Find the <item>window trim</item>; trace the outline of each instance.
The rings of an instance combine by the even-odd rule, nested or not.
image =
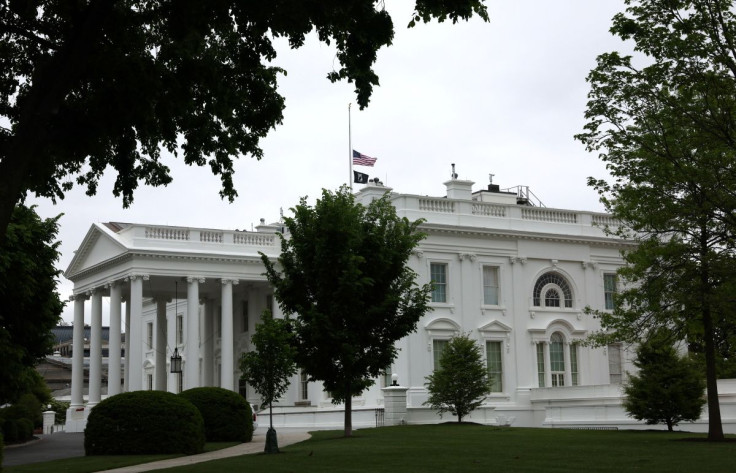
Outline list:
[[[575,292],[570,278],[558,270],[546,270],[539,275],[534,281],[532,289],[532,306],[536,308],[546,308],[558,310],[568,310],[575,309]],[[560,306],[555,306],[547,305],[546,298],[546,294],[551,290],[555,290],[560,298]]]
[[[428,262],[429,268],[428,266],[429,281],[432,286],[430,304],[445,305],[449,305],[450,297],[450,269],[449,261],[441,260],[432,260]],[[444,289],[444,300],[440,301],[434,301],[435,293],[435,284],[433,279],[432,266],[439,266],[444,267],[444,277],[445,281],[441,283],[437,283],[437,287],[441,285]]]
[[[501,268],[499,264],[485,263],[480,264],[481,282],[481,290],[482,306],[497,308],[501,306]],[[495,269],[495,286],[486,286],[486,268],[491,268]],[[489,304],[486,299],[486,287],[495,287],[496,304]]]
[[[502,340],[486,339],[484,345],[485,350],[486,366],[491,384],[491,395],[496,394],[504,394],[506,386],[504,365],[505,357],[503,351],[504,343]],[[490,344],[498,345],[498,354],[500,358],[499,362],[500,366],[500,379],[496,381],[500,384],[500,390],[493,390],[494,385],[496,384],[491,377],[491,371],[489,355],[489,348]]]
[[[615,304],[614,297],[618,292],[618,278],[616,272],[604,272],[602,276],[603,276],[603,291],[604,299],[603,304],[604,310],[615,310]],[[607,286],[607,280],[613,280],[613,288],[611,291]],[[609,304],[609,294],[610,296],[610,307]]]

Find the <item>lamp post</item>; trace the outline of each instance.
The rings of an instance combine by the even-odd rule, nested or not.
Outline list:
[[[181,389],[182,359],[178,351],[178,347],[176,347],[174,353],[171,357],[170,362],[170,372],[178,374],[179,388],[179,392],[181,392]]]

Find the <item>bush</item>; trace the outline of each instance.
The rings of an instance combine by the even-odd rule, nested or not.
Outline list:
[[[42,411],[43,411],[41,403],[35,395],[31,393],[24,393],[14,405],[23,410],[23,414],[17,418],[23,418],[30,419],[34,427],[42,427],[43,423],[42,416]]]
[[[18,440],[18,427],[17,420],[13,419],[4,419],[2,425],[2,433],[5,440],[10,443],[17,442]]]
[[[4,441],[3,436],[4,435],[0,434],[0,473],[2,470],[2,466],[4,447]]]
[[[66,415],[67,411],[70,406],[70,401],[59,401],[53,398],[49,403],[51,407],[50,411],[51,410],[55,411],[55,424],[64,424],[66,420]]]
[[[89,415],[85,432],[85,451],[87,455],[142,454],[162,454],[175,453],[194,454],[202,452],[205,441],[203,419],[197,408],[184,398],[171,393],[160,391],[136,391],[115,395],[103,401],[93,408]]]
[[[234,392],[218,387],[202,387],[185,390],[179,395],[188,400],[198,408],[204,420],[205,435],[207,441],[233,441],[248,442],[252,441],[253,431],[252,414],[250,405],[242,396]]]
[[[25,442],[33,438],[34,424],[30,419],[22,418],[15,421],[17,423],[18,441]]]

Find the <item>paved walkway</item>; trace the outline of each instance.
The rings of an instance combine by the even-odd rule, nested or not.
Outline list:
[[[11,447],[4,450],[3,466],[11,466],[73,457],[84,456],[83,439],[83,433],[55,433],[57,434],[43,436],[38,440],[19,446]],[[237,445],[232,447],[202,454],[174,458],[150,463],[131,466],[107,471],[117,473],[127,473],[142,472],[188,465],[223,458],[263,452],[265,445],[266,429],[260,429],[255,433],[252,442]],[[305,429],[283,428],[277,430],[279,447],[283,447],[306,440],[311,436]]]

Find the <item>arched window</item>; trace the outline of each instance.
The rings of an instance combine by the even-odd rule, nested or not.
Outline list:
[[[550,341],[550,368],[552,379],[552,387],[565,386],[564,377],[565,379],[565,361],[564,340],[563,336],[558,331],[552,334]]]
[[[533,292],[533,306],[556,307],[572,308],[572,292],[570,286],[565,278],[560,274],[551,270],[539,277],[535,284]]]

